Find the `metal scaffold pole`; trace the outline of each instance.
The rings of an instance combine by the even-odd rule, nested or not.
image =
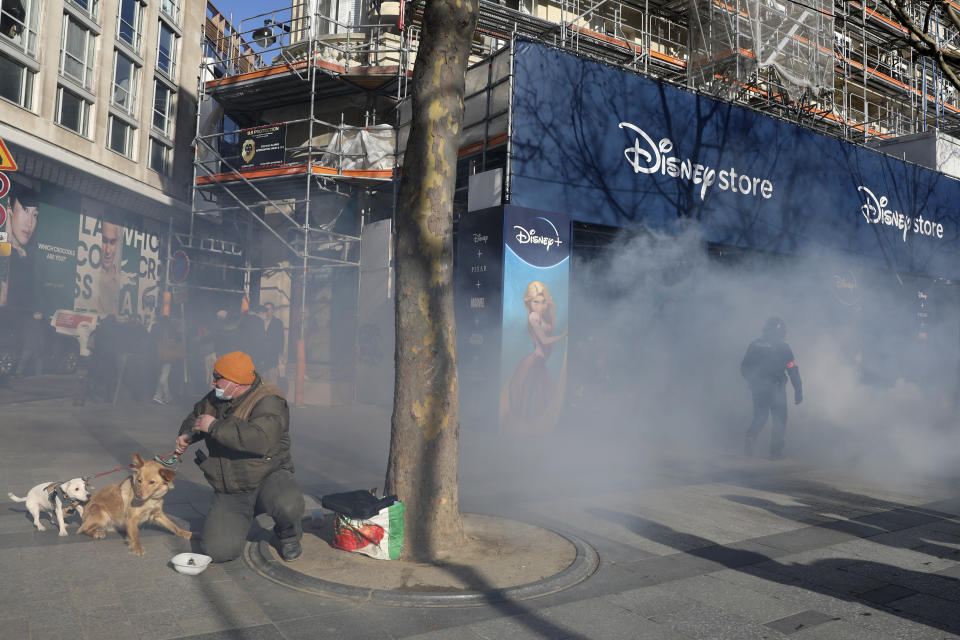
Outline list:
[[[307,167],[306,174],[306,193],[304,207],[303,232],[303,248],[300,297],[300,311],[297,346],[297,368],[295,388],[295,406],[304,406],[304,386],[306,374],[306,324],[308,315],[307,292],[311,211],[311,199],[313,175],[313,129],[315,113],[315,99],[317,66],[315,57],[318,53],[316,47],[318,42],[316,34],[319,17],[311,13],[308,23],[309,27],[309,76],[310,82]]]

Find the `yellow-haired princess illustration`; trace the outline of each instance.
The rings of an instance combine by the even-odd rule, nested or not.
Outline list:
[[[525,288],[523,303],[527,313],[527,330],[533,343],[533,351],[521,359],[509,381],[503,386],[500,396],[500,433],[513,435],[538,435],[552,431],[555,427],[562,407],[567,365],[566,328],[560,333],[556,333],[556,313],[555,304],[547,286],[539,281],[533,281]],[[557,380],[553,380],[547,365],[555,345],[563,341],[562,362]]]

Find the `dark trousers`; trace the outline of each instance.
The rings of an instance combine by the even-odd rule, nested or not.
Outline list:
[[[79,356],[77,367],[75,374],[75,382],[73,396],[73,406],[83,406],[86,401],[89,389],[89,378],[90,356]]]
[[[40,377],[42,368],[41,351],[39,348],[27,347],[23,347],[20,357],[20,360],[16,372],[18,376],[24,376],[28,375],[28,371],[32,369],[32,375]]]
[[[747,433],[746,437],[751,440],[755,439],[766,423],[769,414],[772,419],[772,428],[770,450],[771,454],[777,455],[781,454],[785,444],[785,431],[787,419],[787,407],[785,385],[779,384],[756,386],[751,389],[753,397],[753,418]]]
[[[224,562],[235,559],[241,555],[253,518],[261,514],[268,514],[275,522],[274,531],[281,541],[298,540],[302,537],[302,523],[305,507],[302,491],[288,470],[278,470],[267,476],[257,489],[248,492],[229,494],[215,492],[211,507],[204,523],[202,536],[205,553],[213,558],[213,562]]]

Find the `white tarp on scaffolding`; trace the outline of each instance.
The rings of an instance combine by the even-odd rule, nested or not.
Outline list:
[[[392,126],[384,124],[367,127],[363,129],[351,129],[339,130],[334,133],[320,161],[322,165],[343,170],[390,170],[394,167],[395,131]]]
[[[780,84],[793,100],[799,100],[803,94],[813,95],[832,90],[835,61],[833,50],[834,21],[832,0],[812,0],[802,3],[777,0],[691,0],[691,36],[690,76],[692,84],[699,88],[708,88],[721,82],[738,90],[758,85],[757,70],[774,70]]]

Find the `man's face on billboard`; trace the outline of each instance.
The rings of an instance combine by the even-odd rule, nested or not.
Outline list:
[[[101,230],[101,249],[102,251],[101,264],[102,269],[113,269],[119,240],[119,227],[113,223],[103,222]]]
[[[15,197],[10,210],[10,220],[8,224],[8,229],[11,243],[14,247],[22,249],[29,243],[36,227],[38,216],[38,206],[23,206]]]

